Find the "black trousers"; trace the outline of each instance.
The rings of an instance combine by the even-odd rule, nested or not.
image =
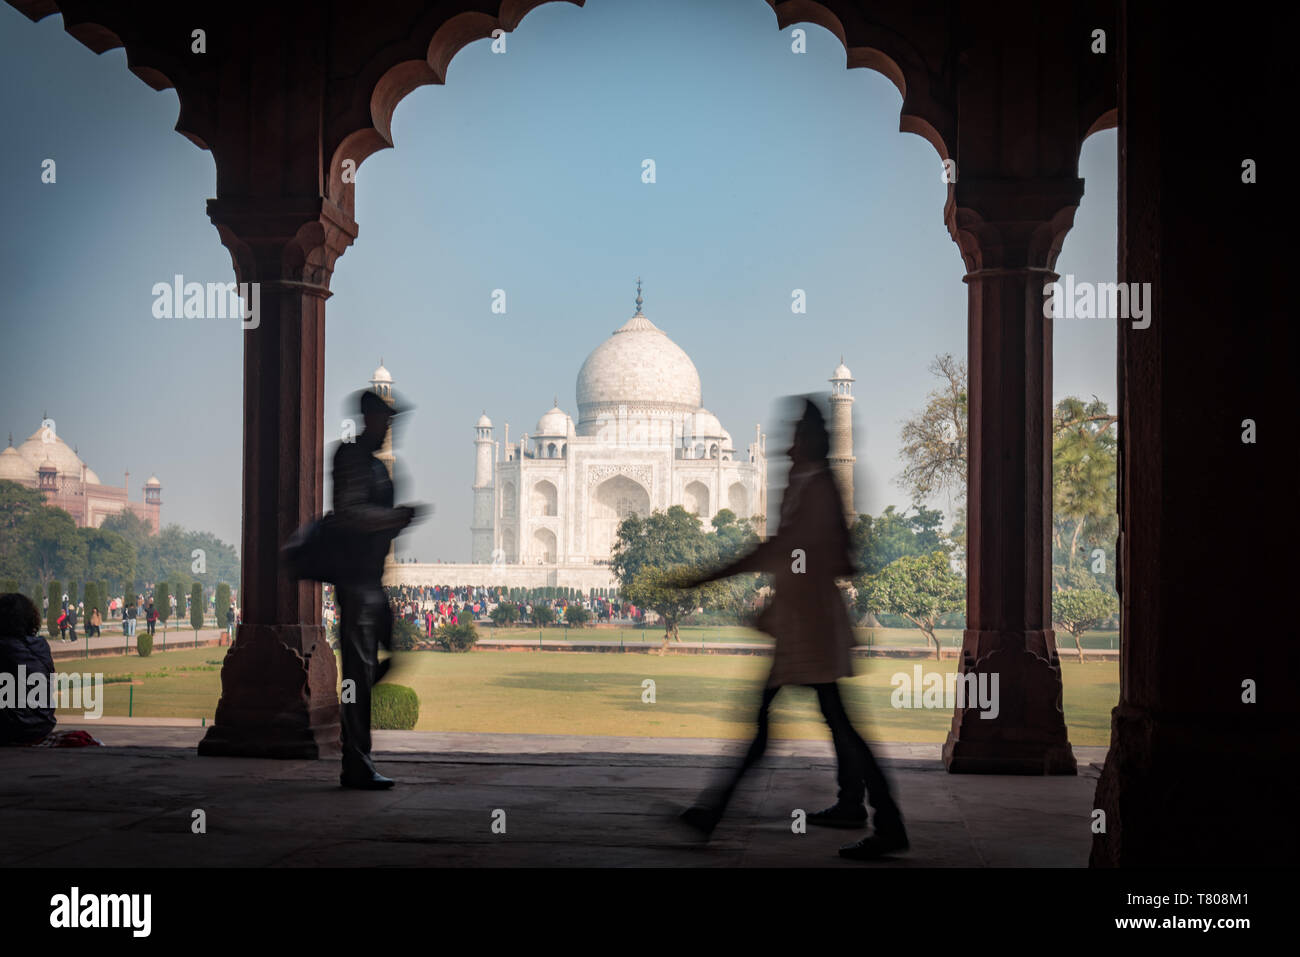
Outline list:
[[[367,777],[375,772],[371,751],[371,735],[370,724],[372,687],[379,677],[378,650],[380,646],[391,647],[392,622],[390,609],[381,586],[376,584],[336,587],[336,597],[339,613],[339,639],[344,686],[341,704],[342,773],[347,776]]]
[[[883,772],[866,743],[853,727],[844,706],[836,683],[810,685],[816,693],[820,709],[830,729],[837,759],[838,803],[860,805],[866,798],[875,812],[874,823],[877,829],[901,823],[901,816]],[[757,718],[757,731],[741,765],[718,791],[718,798],[708,802],[721,814],[746,772],[762,758],[767,746],[770,706],[782,687],[764,688]]]

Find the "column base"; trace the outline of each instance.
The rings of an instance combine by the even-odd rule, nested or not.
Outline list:
[[[240,625],[234,643],[224,661],[221,674],[222,694],[213,724],[197,748],[200,756],[232,756],[289,759],[313,759],[340,755],[340,733],[336,662],[322,626],[260,625]]]
[[[1294,714],[1262,713],[1254,717],[1223,714],[1161,715],[1123,704],[1113,709],[1111,744],[1094,799],[1094,807],[1105,812],[1105,833],[1094,833],[1090,862],[1091,867],[1293,867],[1300,850],[1300,830],[1295,811],[1300,802],[1300,784],[1295,774],[1297,751]]]
[[[957,708],[942,754],[945,766],[950,773],[1050,775],[1077,773],[1077,764],[1068,737],[1062,709],[1062,683],[1053,630],[1015,631],[965,630],[959,673],[985,675],[991,691],[993,676],[997,676],[997,717],[985,718],[977,707]]]

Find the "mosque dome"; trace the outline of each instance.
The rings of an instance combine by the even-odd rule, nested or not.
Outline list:
[[[698,372],[686,352],[641,313],[641,295],[638,289],[637,313],[590,353],[579,371],[576,386],[580,423],[586,423],[603,411],[614,411],[619,405],[656,407],[678,412],[693,412],[701,406],[701,386]]]
[[[151,475],[149,479],[143,485],[147,488],[161,488],[161,483],[156,475]]]
[[[567,436],[569,417],[556,404],[539,419],[534,434],[540,436]]]
[[[839,364],[834,371],[831,378],[832,380],[841,379],[847,379],[851,380],[853,378],[851,372],[841,359]]]
[[[393,381],[393,377],[383,364],[381,358],[380,364],[374,371],[371,378],[372,384],[385,383],[391,384]]]
[[[484,412],[477,421],[476,428],[492,428],[492,423],[490,418]]]
[[[43,427],[38,429],[17,448],[17,453],[26,460],[34,471],[48,460],[59,473],[80,480],[83,463],[74,450],[52,431],[48,433],[49,441],[45,441],[46,431]]]
[[[35,468],[11,445],[0,451],[0,479],[21,482],[34,481],[37,476]]]
[[[84,473],[84,481],[86,484],[101,485],[103,484],[98,475],[91,469],[87,467]]]

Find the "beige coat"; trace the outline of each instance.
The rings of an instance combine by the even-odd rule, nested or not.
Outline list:
[[[748,555],[710,576],[710,580],[744,572],[763,572],[773,575],[774,596],[755,625],[775,638],[774,660],[767,686],[829,683],[852,674],[850,652],[855,640],[844,597],[835,581],[857,574],[850,555],[850,538],[843,517],[842,501],[832,474],[826,466],[809,465],[793,469],[782,503],[778,533]]]

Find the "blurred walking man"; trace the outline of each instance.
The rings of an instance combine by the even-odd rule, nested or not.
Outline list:
[[[376,790],[392,787],[395,782],[377,772],[371,757],[371,689],[383,674],[378,659],[379,646],[391,650],[393,619],[381,582],[385,559],[393,539],[419,515],[416,506],[394,507],[394,487],[385,465],[375,456],[389,431],[392,417],[404,410],[368,390],[359,394],[359,410],[366,426],[357,440],[340,444],[333,458],[334,521],[349,543],[347,583],[337,583],[336,594],[340,618],[339,639],[345,688],[341,703],[342,787]]]

